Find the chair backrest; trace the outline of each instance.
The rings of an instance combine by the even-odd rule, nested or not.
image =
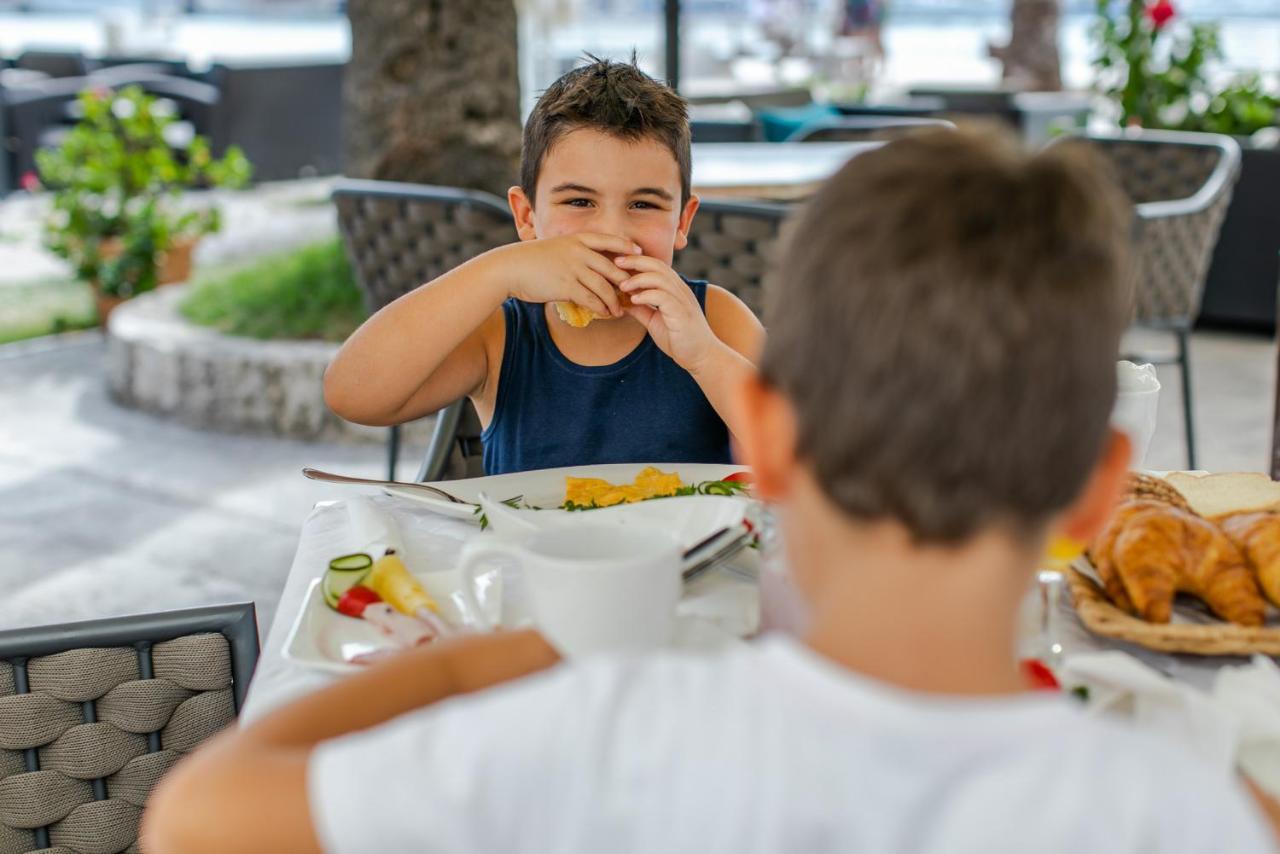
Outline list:
[[[705,279],[726,289],[738,296],[759,316],[763,310],[762,283],[779,237],[779,231],[789,209],[786,205],[758,202],[729,202],[707,199],[702,202],[692,224],[687,247],[679,252],[674,259],[674,267],[690,279]]]
[[[1135,205],[1134,263],[1135,321],[1148,325],[1189,329],[1199,312],[1205,278],[1240,169],[1241,153],[1237,142],[1223,135],[1159,131],[1081,135],[1112,162],[1116,178]]]
[[[29,851],[51,847],[68,852],[136,851],[140,816],[153,786],[180,757],[236,719],[258,655],[258,637],[253,604],[241,604],[0,632],[0,851]]]
[[[1222,146],[1196,139],[1169,138],[1169,134],[1147,132],[1120,136],[1094,134],[1086,136],[1110,161],[1126,195],[1136,204],[1183,199],[1193,196],[1208,183],[1217,166],[1224,161],[1226,153]]]
[[[793,142],[890,141],[912,133],[933,129],[944,128],[954,129],[955,125],[947,120],[919,117],[846,116],[813,123],[800,128],[787,140]]]
[[[370,311],[375,311],[406,293],[482,253],[518,239],[508,206],[500,199],[488,193],[444,187],[388,182],[344,179],[338,182],[332,194],[338,211],[340,230],[356,277]],[[446,469],[455,476],[479,472],[481,423],[469,402],[464,407],[456,434],[456,458]]]

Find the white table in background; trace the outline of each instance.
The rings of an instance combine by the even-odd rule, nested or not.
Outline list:
[[[793,201],[807,197],[854,156],[881,146],[882,142],[744,143],[694,143],[692,147],[692,185],[695,193],[706,198],[728,197],[786,201]]]

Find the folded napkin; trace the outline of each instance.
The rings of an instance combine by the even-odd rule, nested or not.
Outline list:
[[[1066,661],[1058,678],[1065,688],[1087,687],[1089,712],[1129,718],[1138,728],[1158,732],[1178,742],[1227,775],[1238,768],[1273,795],[1280,796],[1280,671],[1272,661],[1259,655],[1248,665],[1222,668],[1217,674],[1212,691],[1208,693],[1170,678],[1120,650],[1073,656]]]
[[[392,548],[402,555],[406,552],[404,539],[394,518],[377,504],[372,496],[357,496],[346,500],[351,551],[366,551],[379,554],[387,548]]]

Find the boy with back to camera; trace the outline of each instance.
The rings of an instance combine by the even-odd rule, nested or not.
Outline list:
[[[411,651],[217,739],[162,781],[144,818],[148,851],[164,851],[707,852],[1018,852],[1274,852],[1275,802],[1200,762],[1174,741],[1085,715],[1070,696],[1027,691],[1016,665],[1016,611],[1051,535],[1088,542],[1108,518],[1128,467],[1129,443],[1109,428],[1119,338],[1127,319],[1123,245],[1130,214],[1101,161],[1068,145],[1030,156],[1007,139],[951,131],[910,136],[852,160],[803,211],[768,293],[769,335],[759,370],[739,386],[742,446],[761,497],[776,504],[793,578],[809,609],[801,637],[775,635],[711,655],[604,656],[564,663],[534,631],[473,637]]]
[[[507,196],[521,241],[483,254],[383,308],[351,336],[325,374],[325,400],[338,415],[363,424],[388,425],[419,418],[465,396],[471,398],[481,421],[485,472],[490,475],[534,469],[617,462],[730,462],[729,428],[738,429],[729,401],[731,391],[749,371],[764,334],[759,322],[739,299],[717,286],[686,280],[670,268],[674,252],[684,247],[699,201],[691,192],[691,142],[685,101],[632,65],[598,60],[567,73],[541,96],[524,129],[521,181]]]

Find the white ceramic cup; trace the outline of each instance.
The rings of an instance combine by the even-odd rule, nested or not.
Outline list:
[[[519,568],[534,624],[561,653],[569,657],[601,652],[646,650],[668,642],[682,588],[680,548],[673,536],[658,528],[585,524],[540,530],[512,541],[487,536],[471,542],[463,551],[460,566],[462,594],[473,614],[484,613],[475,602],[475,578],[485,560],[504,558],[512,560]]]
[[[1139,365],[1126,361],[1119,361],[1117,365],[1117,397],[1111,418],[1112,426],[1128,434],[1132,445],[1131,468],[1142,469],[1156,427],[1158,401],[1161,387],[1154,367],[1149,364]]]

